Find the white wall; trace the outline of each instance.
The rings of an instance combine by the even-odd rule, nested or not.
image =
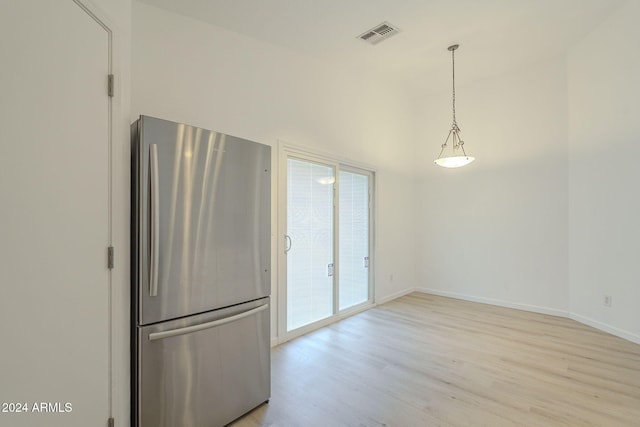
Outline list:
[[[413,250],[413,172],[407,168],[413,157],[410,105],[382,82],[342,72],[332,64],[323,64],[296,53],[144,4],[133,2],[132,120],[142,114],[188,123],[271,145],[276,159],[278,140],[375,166],[378,184],[376,293],[378,301],[415,286]],[[274,275],[273,297],[278,292]]]
[[[640,154],[640,30],[637,21],[640,16],[640,3],[631,1],[618,10],[570,51],[568,58],[569,100],[570,264],[570,308],[575,318],[640,343],[640,213],[640,168],[637,164]],[[603,295],[612,295],[612,307],[603,307]]]
[[[475,163],[461,169],[442,169],[433,164],[451,124],[451,92],[443,92],[421,100],[416,105],[418,129],[422,142],[418,156],[423,169],[417,178],[417,195],[420,201],[418,227],[418,280],[428,292],[565,316],[568,309],[567,134],[566,66],[563,58],[554,58],[515,73],[457,88],[457,117],[468,154],[478,157]],[[462,75],[471,64],[465,62],[462,48],[456,58],[457,74]]]

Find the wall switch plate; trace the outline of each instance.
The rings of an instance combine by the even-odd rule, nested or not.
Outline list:
[[[611,307],[612,305],[612,297],[609,295],[604,295],[603,301],[603,305],[607,307]]]

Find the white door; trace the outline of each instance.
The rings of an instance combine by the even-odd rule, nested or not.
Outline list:
[[[110,142],[109,136],[110,104],[106,88],[109,70],[110,34],[74,1],[6,0],[0,4],[0,80],[2,87],[0,106],[0,344],[0,426],[61,426],[106,426],[109,413],[109,299],[110,279],[106,254],[110,239]]]

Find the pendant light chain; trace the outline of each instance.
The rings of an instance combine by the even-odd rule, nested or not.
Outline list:
[[[457,124],[456,118],[455,103],[456,99],[455,86],[455,50],[458,48],[457,47],[451,50],[452,54],[452,105],[453,117],[452,130],[454,133],[454,139],[453,143],[455,148],[461,148],[465,158],[467,155],[464,149],[464,142],[460,138],[459,134],[460,130]]]
[[[452,127],[457,128],[458,128],[456,120],[455,101],[455,49],[451,49],[452,57],[452,102],[453,122]]]

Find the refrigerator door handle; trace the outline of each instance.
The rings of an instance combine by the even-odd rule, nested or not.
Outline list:
[[[159,182],[158,159],[157,144],[149,144],[149,169],[150,177],[149,186],[150,202],[149,207],[150,211],[149,220],[149,241],[150,250],[149,273],[149,295],[153,297],[157,296],[158,290],[158,275],[159,253],[159,244],[158,240],[159,234]]]
[[[268,303],[263,304],[263,305],[229,317],[209,322],[191,326],[159,332],[150,333],[148,337],[149,341],[153,341],[171,337],[195,332],[215,327],[229,323],[251,316],[268,308]]]

